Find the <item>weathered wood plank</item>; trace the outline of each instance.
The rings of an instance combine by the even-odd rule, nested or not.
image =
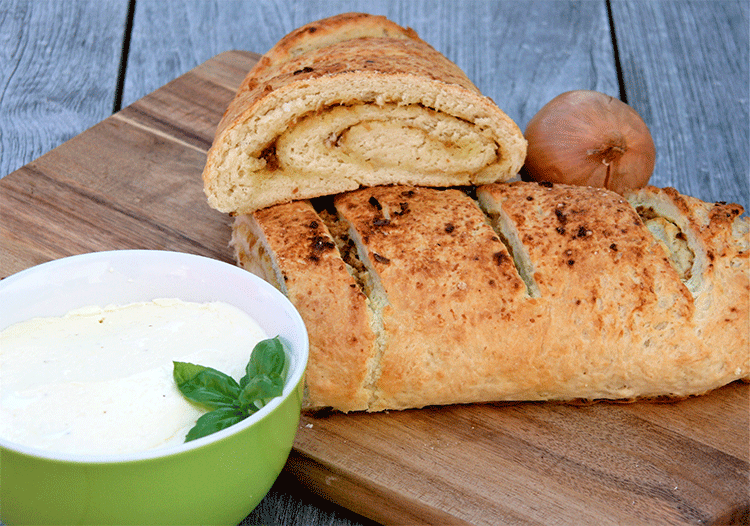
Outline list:
[[[165,4],[156,0],[139,0],[136,7],[123,102],[129,103],[156,89],[193,67],[226,50],[241,49],[262,54],[293,29],[309,22],[346,11],[361,11],[385,16],[402,25],[412,27],[425,40],[460,66],[484,94],[494,99],[522,128],[543,104],[562,91],[581,88],[598,90],[618,96],[618,86],[605,1],[578,2],[453,0],[241,0],[214,2],[182,0]]]
[[[745,0],[714,0],[708,1],[653,1],[612,2],[613,17],[628,103],[639,112],[650,127],[657,149],[657,160],[652,183],[661,186],[673,186],[683,193],[709,201],[734,201],[750,209],[750,39],[748,35],[750,3]]]
[[[4,178],[0,193],[0,237],[6,239],[8,252],[18,251],[17,245],[23,246],[29,257],[7,256],[9,260],[3,268],[6,275],[43,261],[88,251],[144,247],[188,251],[229,261],[226,235],[230,218],[209,208],[203,193],[200,173],[216,122],[233,96],[234,89],[211,82],[199,67],[166,85]],[[62,225],[69,234],[65,243],[58,243],[49,224]],[[237,67],[230,52],[225,60],[216,59],[217,69]],[[235,59],[246,67],[256,60],[244,54]],[[184,209],[190,210],[190,222],[183,217]],[[235,79],[244,75],[244,71],[235,71]]]
[[[289,468],[313,483],[312,488],[385,523],[397,523],[410,515],[434,518],[434,523],[496,524],[709,524],[730,510],[747,505],[748,462],[716,448],[720,444],[747,443],[747,431],[731,434],[732,424],[717,418],[711,444],[698,442],[671,427],[697,420],[692,404],[652,404],[647,402],[629,405],[603,403],[585,406],[542,403],[454,406],[381,414],[304,416]],[[721,397],[747,397],[747,386],[732,385],[716,392]],[[363,497],[359,504],[353,499]]]
[[[123,107],[152,92],[173,79],[223,52],[235,49],[263,53],[281,37],[293,29],[291,17],[295,2],[270,2],[266,0],[177,0],[166,3],[158,0],[138,0],[135,10],[128,62],[123,91]]]
[[[110,115],[114,104],[128,4],[127,0],[77,0],[73,2],[40,2],[32,0],[4,0],[0,12],[0,146],[0,177],[31,161]]]

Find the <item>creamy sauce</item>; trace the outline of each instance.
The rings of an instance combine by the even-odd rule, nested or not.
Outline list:
[[[176,387],[172,376],[173,360],[194,363],[215,368],[239,380],[256,342],[268,337],[253,319],[241,310],[222,302],[194,303],[171,299],[158,300],[121,306],[91,307],[75,310],[61,317],[37,318],[13,325],[0,332],[0,438],[26,446],[63,453],[86,454],[120,454],[138,452],[182,443],[186,434],[204,410],[185,400]]]

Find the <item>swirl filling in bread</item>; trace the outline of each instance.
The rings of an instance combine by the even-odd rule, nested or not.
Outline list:
[[[282,38],[247,75],[218,127],[203,174],[204,188],[210,205],[223,212],[246,213],[275,204],[350,191],[366,185],[403,184],[442,187],[504,181],[516,176],[525,158],[526,142],[518,126],[491,100],[483,95],[457,66],[411,31],[380,17],[351,13],[312,23]]]

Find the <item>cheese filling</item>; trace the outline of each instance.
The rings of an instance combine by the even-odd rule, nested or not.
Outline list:
[[[174,299],[157,300],[120,306],[88,307],[72,311],[61,317],[37,318],[13,325],[0,332],[0,438],[29,447],[62,453],[83,454],[125,454],[180,444],[205,409],[188,402],[177,389],[172,376],[173,361],[183,361],[213,367],[239,380],[257,342],[267,337],[257,323],[240,309],[221,302],[192,303]]]
[[[682,281],[686,281],[691,278],[695,255],[689,246],[686,238],[682,231],[676,224],[664,217],[658,215],[656,211],[651,208],[639,206],[637,211],[645,225],[657,241],[662,245],[666,252],[672,265],[679,274]]]
[[[489,134],[485,135],[473,124],[452,116],[419,105],[375,104],[358,104],[327,107],[325,112],[312,114],[300,120],[278,138],[275,149],[278,165],[298,176],[312,172],[324,178],[332,172],[345,177],[350,174],[349,165],[367,166],[370,171],[391,170],[429,174],[439,177],[449,174],[474,174],[497,161],[497,145]]]

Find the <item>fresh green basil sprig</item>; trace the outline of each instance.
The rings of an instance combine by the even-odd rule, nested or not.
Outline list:
[[[262,340],[254,347],[245,370],[246,374],[238,382],[232,377],[213,368],[182,362],[174,362],[173,376],[179,390],[186,399],[206,407],[209,411],[201,416],[185,438],[185,443],[206,436],[240,422],[264,406],[272,399],[281,395],[288,368],[283,342],[278,337]]]

